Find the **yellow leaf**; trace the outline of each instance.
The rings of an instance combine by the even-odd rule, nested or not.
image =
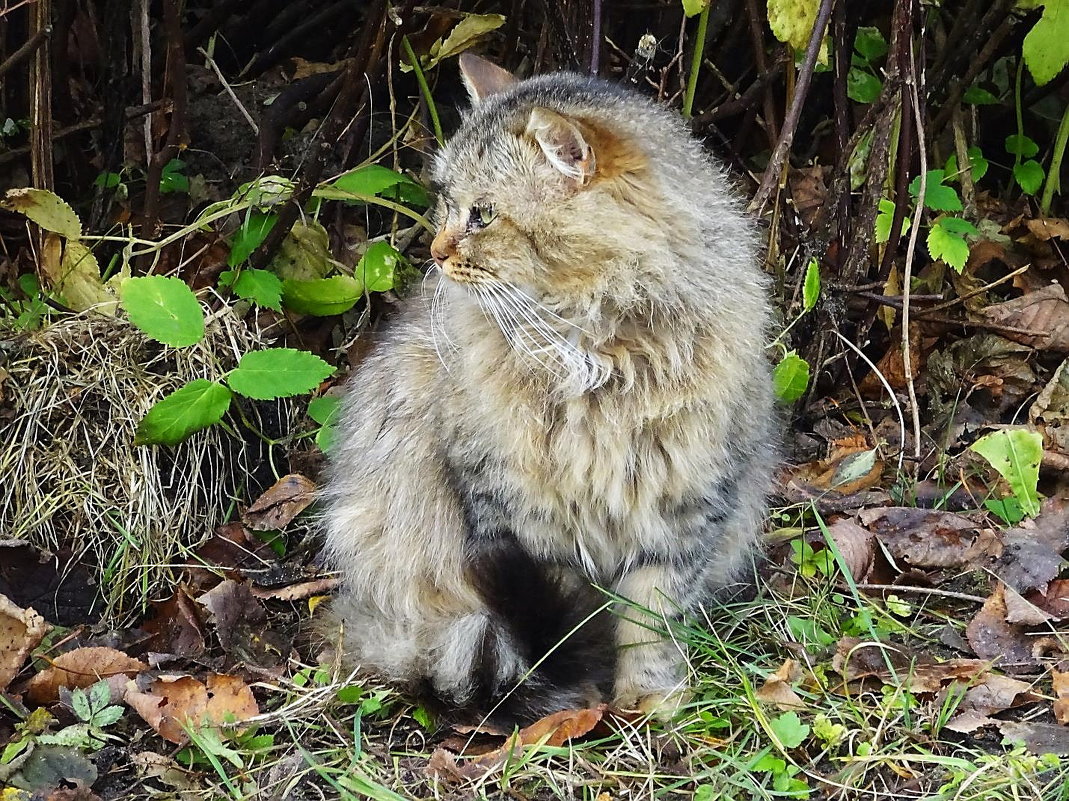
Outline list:
[[[0,202],[0,207],[23,214],[44,229],[61,235],[69,239],[78,239],[81,235],[81,224],[75,212],[66,202],[50,191],[30,188],[9,189]]]
[[[767,8],[770,28],[778,40],[790,44],[797,52],[804,52],[815,25],[820,0],[768,0]],[[826,36],[818,53],[818,61],[822,64],[828,64],[828,44]]]

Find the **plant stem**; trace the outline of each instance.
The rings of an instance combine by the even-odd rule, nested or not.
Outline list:
[[[711,6],[710,1],[700,13],[689,74],[683,102],[682,114],[685,119],[689,120],[692,116],[693,103],[696,89],[697,76],[700,70],[704,49]]]
[[[402,36],[402,45],[407,59],[414,72],[415,76],[429,113],[435,137],[439,145],[444,145],[444,138],[436,107],[428,83],[414,51],[407,36]]]
[[[1053,197],[1055,191],[1061,193],[1060,180],[1060,172],[1063,159],[1069,139],[1069,105],[1067,105],[1062,117],[1055,141],[1052,156],[1045,183],[1041,200],[1041,212],[1044,217],[1048,216]]]

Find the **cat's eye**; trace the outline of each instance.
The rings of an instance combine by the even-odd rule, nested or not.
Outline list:
[[[468,225],[469,230],[476,230],[487,227],[496,217],[496,213],[492,205],[488,203],[480,203],[473,206],[469,212]]]

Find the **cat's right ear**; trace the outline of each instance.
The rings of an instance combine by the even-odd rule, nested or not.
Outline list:
[[[516,82],[516,78],[510,73],[487,60],[473,54],[465,52],[460,55],[459,60],[460,73],[473,103],[477,103],[488,96],[505,90]]]

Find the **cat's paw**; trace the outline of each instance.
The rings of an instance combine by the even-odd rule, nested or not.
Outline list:
[[[630,711],[635,711],[662,721],[666,722],[676,717],[680,711],[691,699],[691,694],[687,689],[677,688],[654,690],[637,690],[621,694],[614,700],[613,705],[621,710]]]

